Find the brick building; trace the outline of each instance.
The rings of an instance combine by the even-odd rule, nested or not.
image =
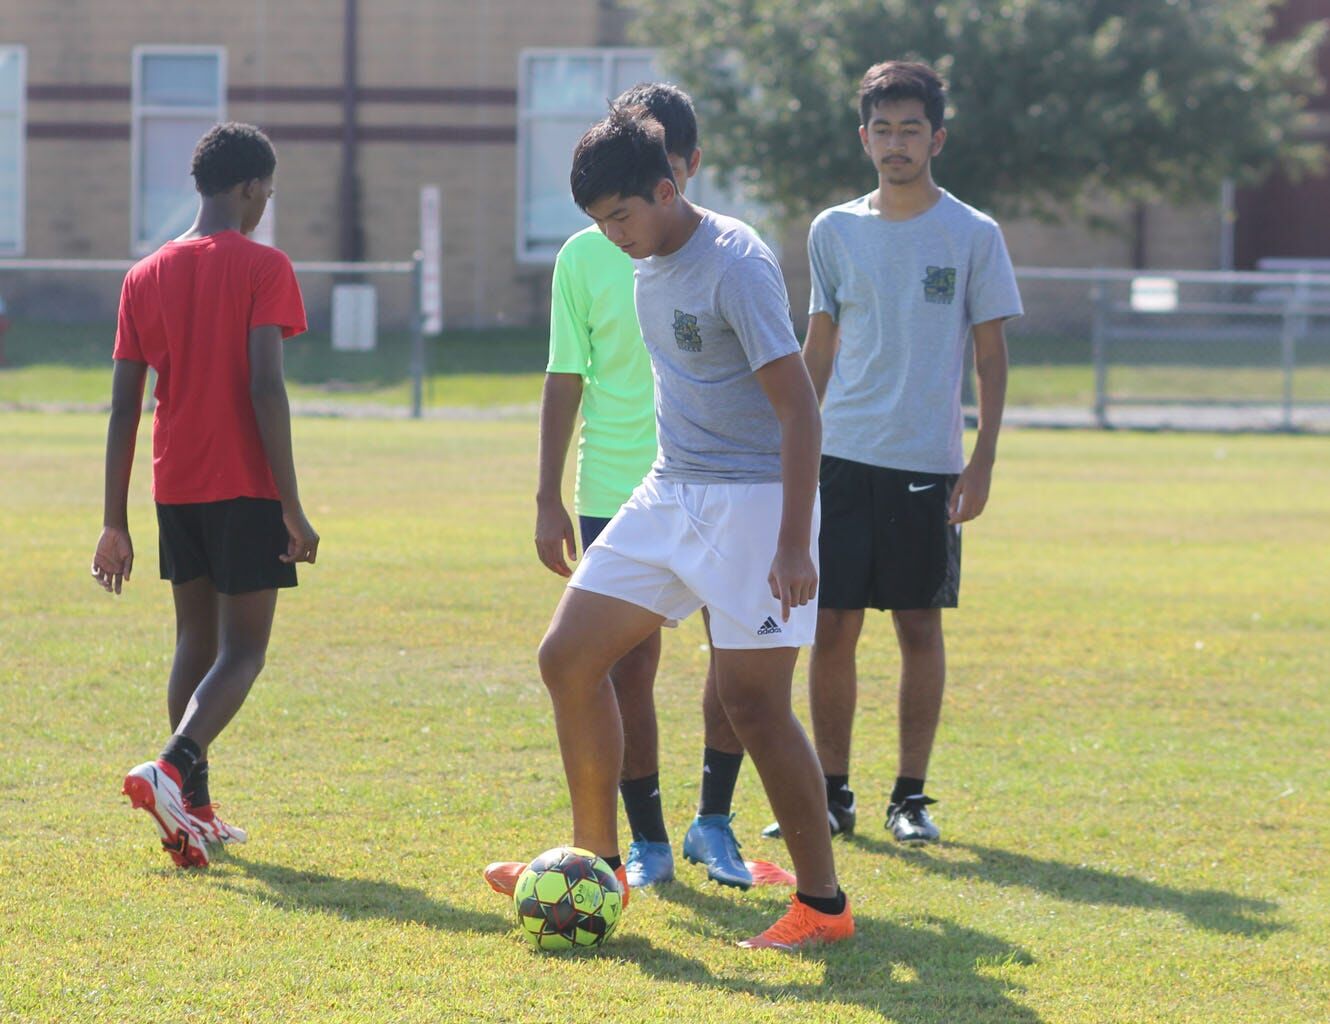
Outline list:
[[[627,46],[625,14],[613,0],[268,0],[226,6],[192,0],[0,0],[0,256],[121,258],[142,254],[187,226],[195,203],[186,170],[193,142],[212,121],[223,118],[256,122],[273,136],[280,161],[272,238],[296,260],[405,259],[419,244],[419,189],[428,183],[441,186],[444,308],[449,326],[539,322],[546,310],[550,261],[560,239],[584,223],[567,198],[567,157],[573,141],[617,89],[654,75],[651,51]],[[1217,203],[1193,210],[1116,211],[1125,231],[1109,235],[1016,222],[1006,224],[1014,258],[1023,265],[1216,267],[1225,257],[1224,219]],[[48,274],[14,277],[0,286],[16,313],[33,304],[74,315],[103,313],[115,295]],[[801,238],[794,232],[782,246],[796,311],[807,291]],[[733,212],[744,210],[702,182],[700,201]],[[1243,243],[1243,261],[1255,262],[1262,242]]]

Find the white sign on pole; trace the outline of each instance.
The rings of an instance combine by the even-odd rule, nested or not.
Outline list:
[[[424,317],[423,334],[436,335],[443,331],[442,253],[441,218],[441,188],[435,184],[421,187],[420,200],[420,226],[421,230],[420,249],[423,257],[422,266],[422,312]]]

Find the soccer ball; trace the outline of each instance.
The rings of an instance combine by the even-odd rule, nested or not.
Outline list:
[[[520,875],[514,891],[514,901],[522,931],[539,950],[550,951],[602,945],[611,935],[617,924],[622,906],[622,891],[617,878],[604,860],[589,851],[573,847],[556,847],[535,858]]]

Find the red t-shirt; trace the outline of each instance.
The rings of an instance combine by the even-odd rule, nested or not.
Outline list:
[[[307,329],[303,302],[290,259],[279,250],[254,242],[235,230],[165,245],[130,269],[122,289],[114,358],[147,363],[157,371],[153,436],[153,496],[161,504],[180,504],[219,501],[238,497],[279,498],[261,440],[250,395],[249,331],[256,326],[279,325],[284,340]]]

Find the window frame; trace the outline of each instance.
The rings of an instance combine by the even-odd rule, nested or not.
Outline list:
[[[17,183],[16,195],[17,207],[15,240],[12,247],[5,245],[4,240],[0,238],[0,257],[22,257],[26,251],[26,223],[27,93],[27,46],[23,44],[2,44],[0,51],[11,52],[18,56],[19,77],[18,92],[14,109],[16,121]]]
[[[143,122],[156,117],[188,117],[211,118],[214,123],[226,120],[227,94],[227,48],[223,45],[141,44],[134,47],[132,53],[131,132],[131,194],[130,249],[133,256],[145,256],[161,245],[144,239],[145,232],[142,217],[141,188],[143,173]],[[216,103],[211,106],[163,106],[144,103],[142,96],[145,58],[158,56],[216,56],[218,67],[218,90]]]
[[[527,218],[529,207],[527,179],[531,158],[531,135],[528,124],[538,118],[552,116],[550,111],[532,111],[529,107],[529,88],[530,66],[537,60],[557,57],[577,60],[593,58],[601,60],[603,101],[598,110],[570,111],[552,115],[569,118],[585,116],[588,128],[609,111],[604,105],[620,91],[613,88],[613,76],[616,62],[622,60],[646,60],[657,62],[660,50],[650,47],[537,47],[521,49],[518,56],[517,144],[514,250],[518,267],[551,266],[563,241],[551,248],[533,245],[527,236]]]

